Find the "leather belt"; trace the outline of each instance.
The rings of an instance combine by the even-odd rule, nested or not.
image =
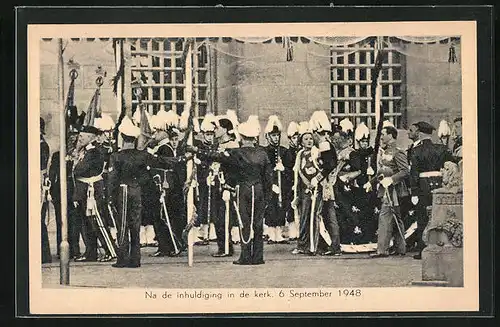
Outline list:
[[[419,177],[422,178],[439,177],[443,176],[441,175],[443,174],[439,171],[431,171],[427,172],[423,172],[419,174]]]

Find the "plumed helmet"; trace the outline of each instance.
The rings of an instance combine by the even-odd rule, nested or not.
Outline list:
[[[438,137],[449,136],[451,135],[451,129],[447,121],[445,120],[441,120],[439,124],[438,130],[437,135],[438,133]]]
[[[347,133],[352,132],[354,132],[354,126],[352,122],[347,118],[345,118],[339,122],[339,124],[343,131]]]
[[[200,126],[200,131],[203,132],[215,132],[215,131],[218,126],[218,121],[214,115],[210,113],[207,113],[204,118]]]
[[[287,136],[290,137],[294,136],[294,135],[299,133],[299,126],[296,122],[292,121],[289,125],[287,131]]]
[[[131,119],[127,116],[125,116],[122,120],[121,124],[118,128],[119,132],[127,136],[137,138],[140,136],[141,132],[139,127],[135,125],[134,124]]]
[[[370,131],[368,128],[365,124],[366,123],[362,123],[358,125],[355,131],[355,139],[358,141],[365,139],[369,139],[370,137]]]
[[[277,115],[271,115],[268,119],[268,121],[265,128],[265,132],[266,134],[273,133],[279,133],[281,132],[283,128],[281,123]]]

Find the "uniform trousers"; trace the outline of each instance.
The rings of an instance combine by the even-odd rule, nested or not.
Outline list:
[[[44,202],[42,203],[41,214],[41,242],[42,248],[41,246],[42,256],[42,263],[50,263],[52,260],[51,256],[50,247],[46,222],[47,213],[49,209],[49,202]]]
[[[398,225],[404,236],[404,231],[405,231],[403,223],[400,217],[400,206],[395,206],[391,207],[385,198],[383,199],[379,215],[378,234],[377,249],[377,253],[382,254],[389,254],[389,247],[391,238],[394,237],[394,246],[396,253],[403,254],[406,252],[406,245],[404,237],[400,233],[398,229]]]
[[[233,254],[233,244],[231,240],[231,229],[235,224],[236,216],[236,212],[232,202],[236,199],[232,198],[228,201],[229,208],[226,208],[226,204],[227,203],[223,201],[221,195],[217,200],[215,207],[216,207],[216,213],[211,217],[215,217],[214,225],[217,239],[218,250],[218,254],[225,253],[225,249],[226,235],[227,235],[229,246],[229,254]],[[226,209],[229,211],[229,221],[227,230],[226,231],[225,224]],[[240,204],[242,207],[242,201],[241,194],[240,192]]]
[[[141,223],[142,204],[141,193],[141,188],[136,185],[132,186],[120,187],[120,195],[118,199],[117,235],[118,241],[117,260],[117,264],[130,264],[135,265],[140,264],[141,257],[140,250],[140,240],[139,235]]]
[[[264,217],[265,204],[263,188],[262,184],[259,183],[252,186],[243,184],[239,186],[239,204],[238,209],[241,219],[242,224],[241,233],[241,252],[239,260],[241,262],[254,264],[263,263],[264,259],[263,254],[264,241],[263,239]],[[253,229],[253,236],[250,240],[251,234],[251,229]]]
[[[329,248],[334,252],[341,252],[340,241],[340,232],[339,225],[337,219],[336,211],[333,200],[322,201],[322,215],[324,224],[327,231],[330,237],[332,242]]]

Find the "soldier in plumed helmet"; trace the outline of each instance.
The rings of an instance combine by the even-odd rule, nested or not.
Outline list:
[[[277,115],[270,115],[265,129],[265,133],[268,143],[264,148],[274,169],[271,200],[265,211],[264,218],[264,222],[268,227],[267,231],[269,236],[268,244],[281,243],[289,243],[283,236],[284,228],[286,221],[286,213],[283,196],[286,191],[284,187],[285,173],[285,167],[283,163],[283,159],[286,155],[287,149],[280,144],[282,129],[282,125]]]
[[[299,143],[299,126],[295,121],[291,121],[287,129],[287,134],[289,142],[288,148],[283,157],[283,164],[285,168],[283,182],[283,202],[287,226],[289,242],[298,238],[299,217],[298,211],[292,208],[291,203],[294,198],[293,190],[294,180],[293,166],[294,167],[297,154],[300,148]]]
[[[206,158],[200,161],[196,168],[198,187],[197,218],[195,225],[198,231],[198,235],[199,241],[195,242],[195,245],[208,245],[211,232],[210,225],[213,225],[214,220],[219,214],[218,210],[220,209],[221,187],[219,176],[220,171],[220,163],[219,163]],[[203,150],[216,150],[218,146],[215,137],[216,131],[218,127],[218,120],[214,115],[209,113],[204,118],[200,125],[201,140],[198,140],[193,144]]]

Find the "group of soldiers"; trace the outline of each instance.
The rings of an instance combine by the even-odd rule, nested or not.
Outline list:
[[[234,255],[234,244],[241,244],[240,257],[232,263],[242,265],[264,264],[264,243],[277,244],[297,242],[293,254],[318,255],[341,255],[343,246],[377,243],[376,250],[372,257],[403,255],[409,250],[418,252],[415,256],[418,260],[425,245],[421,238],[428,221],[427,208],[432,202],[431,191],[441,186],[441,170],[447,161],[461,164],[461,118],[454,120],[453,147],[448,147],[448,141],[434,144],[431,137],[435,128],[426,122],[416,122],[409,127],[408,138],[414,143],[406,150],[397,147],[398,131],[389,121],[383,121],[378,152],[372,144],[373,135],[363,122],[356,127],[347,117],[335,125],[324,111],[315,111],[307,122],[291,122],[285,131],[278,116],[273,115],[268,118],[264,132],[266,142],[260,142],[261,127],[258,116],[252,116],[240,123],[234,110],[219,116],[208,114],[200,121],[194,120],[188,125],[173,111],[160,111],[146,120],[153,133],[147,143],[139,148],[138,140],[141,136],[140,115],[126,116],[117,124],[118,141],[112,136],[116,125],[108,115],[103,114],[88,126],[76,122],[67,137],[68,240],[70,245],[70,257],[77,261],[115,261],[113,267],[140,267],[141,247],[152,243],[158,248],[151,256],[178,256],[187,248],[188,232],[194,233],[195,245],[204,246],[214,239],[218,243],[214,257],[230,257]],[[49,161],[50,152],[44,137],[45,123],[41,118],[42,262],[51,262],[46,223],[49,202],[54,203],[58,246],[61,241],[61,225],[59,165],[59,152],[55,152]],[[417,229],[409,238],[405,237],[406,228],[416,220]],[[448,131],[438,130],[439,137],[450,137],[450,127],[444,124]],[[85,252],[80,250],[80,235],[85,243]],[[192,217],[188,217],[188,206],[194,206]],[[191,191],[194,195],[192,203],[187,195]],[[284,133],[289,142],[281,139]]]

